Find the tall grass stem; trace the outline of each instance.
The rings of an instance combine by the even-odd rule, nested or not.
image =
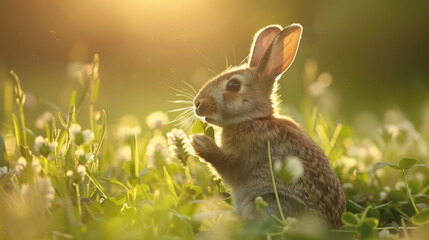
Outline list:
[[[279,210],[282,221],[284,222],[286,221],[283,213],[279,198],[275,181],[273,167],[271,156],[270,142],[268,139],[268,154],[269,164],[271,176],[272,181],[274,190],[274,195],[275,193],[276,200]]]
[[[411,194],[410,190],[406,176],[406,171],[404,170],[402,171],[404,180],[407,193],[407,194],[410,199],[412,205],[414,209],[416,214],[420,213],[419,212],[417,208],[413,198]]]

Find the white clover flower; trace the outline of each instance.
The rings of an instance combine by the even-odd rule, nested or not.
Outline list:
[[[387,196],[387,192],[383,191],[382,191],[379,193],[380,197],[380,201],[381,201],[385,200]]]
[[[50,121],[52,119],[53,115],[51,112],[47,111],[45,111],[42,115],[38,116],[34,124],[35,124],[36,128],[41,129],[43,129],[45,127],[45,123]]]
[[[53,148],[51,147],[55,146],[55,144],[52,146],[48,138],[44,138],[41,136],[39,136],[35,138],[34,147],[35,151],[45,157],[47,157],[52,150]]]
[[[123,146],[122,146],[117,150],[116,155],[118,159],[122,162],[131,161],[132,155],[131,148],[127,145]]]
[[[405,188],[405,183],[402,181],[398,181],[397,183],[396,181],[395,188],[396,190],[400,190],[404,188]]]
[[[78,124],[72,124],[69,130],[70,132],[70,136],[72,140],[73,141],[78,145],[86,145],[95,139],[95,135],[94,134],[91,130],[87,129],[83,131],[81,130],[81,126]]]
[[[55,190],[53,186],[50,178],[44,177],[46,178],[43,178],[38,181],[39,189],[43,190],[44,195],[46,202],[46,207],[50,207],[53,200],[54,200],[55,196]]]
[[[15,167],[15,172],[16,170],[17,175],[21,177],[25,168],[26,168],[27,164],[27,162],[25,158],[23,157],[19,157],[17,161],[17,163]]]
[[[85,154],[84,150],[80,148],[79,148],[75,151],[75,155],[82,161],[86,163],[92,163],[94,160],[95,159],[93,154],[91,153],[87,153]]]
[[[387,126],[386,124],[386,130],[389,135],[393,138],[395,138],[399,133],[399,129],[396,125],[392,124],[388,124]]]
[[[66,172],[66,176],[71,178],[71,176],[72,178],[74,174],[73,171],[69,170]]]
[[[6,166],[2,166],[4,167],[0,167],[0,180],[4,177],[6,177],[9,173],[11,170]]]
[[[94,153],[88,153],[86,154],[85,155],[85,159],[86,163],[93,163],[95,159],[94,155],[92,154]]]
[[[173,129],[168,133],[167,134],[167,138],[169,146],[170,157],[179,159],[182,164],[182,165],[186,166],[188,157],[189,157],[190,148],[187,135],[185,133],[182,129]]]
[[[352,183],[344,183],[343,186],[344,189],[353,189],[354,187]]]
[[[130,139],[135,137],[136,136],[140,135],[141,131],[141,128],[138,126],[133,126],[123,125],[119,127],[118,131],[118,135],[120,139],[127,141]]]
[[[168,156],[169,154],[168,149],[168,145],[166,140],[164,136],[159,135],[155,135],[149,142],[146,149],[147,157],[148,167],[156,167],[156,160],[158,156],[164,163],[168,163]]]
[[[47,208],[51,207],[52,202],[55,198],[55,189],[54,189],[50,178],[44,177],[46,178],[36,178],[34,188],[29,188],[31,187],[27,184],[23,184],[21,188],[21,193],[26,200],[29,201],[36,202],[40,202]]]
[[[371,158],[375,161],[380,161],[382,157],[382,153],[377,146],[373,145],[371,145],[368,150],[368,153]]]
[[[59,155],[63,155],[65,151],[66,147],[66,146],[64,143],[59,150],[58,153]]]
[[[321,73],[316,81],[309,85],[308,90],[310,94],[314,97],[317,97],[323,94],[328,86],[332,83],[332,78],[331,74],[327,73]]]
[[[291,170],[292,176],[293,176],[292,181],[296,181],[297,180],[303,175],[304,171],[304,169],[301,161],[296,157],[289,157],[287,161],[286,162],[286,167]]]
[[[35,157],[34,157],[32,161],[32,169],[35,174],[39,174],[41,172],[42,168],[42,166],[41,166],[39,158]]]
[[[34,145],[34,149],[38,152],[39,152],[41,148],[45,143],[45,141],[48,145],[49,144],[49,140],[46,138],[41,137],[43,136],[39,136],[35,138]]]
[[[50,142],[49,147],[51,151],[51,152],[56,148],[58,147],[58,142],[54,141],[55,142]]]
[[[417,172],[415,175],[416,179],[420,182],[424,182],[425,178],[425,174],[424,174],[421,172]]]
[[[351,157],[354,157],[360,160],[364,160],[369,159],[373,161],[380,161],[382,157],[382,153],[376,145],[367,139],[366,140],[368,141],[364,141],[364,142],[354,146],[349,147],[347,150],[347,155]]]
[[[86,167],[83,165],[78,165],[77,169],[76,170],[76,171],[79,175],[81,177],[81,181],[83,181],[86,174]]]
[[[95,139],[95,135],[94,134],[91,130],[87,129],[82,132],[83,138],[85,140],[83,140],[85,144],[84,144],[85,146],[87,142],[88,143],[94,140]]]
[[[341,155],[341,161],[344,165],[344,168],[349,169],[356,166],[357,164],[357,160],[354,158],[343,155],[342,157]]]
[[[84,150],[82,148],[78,148],[75,152],[75,155],[79,157],[80,158],[84,156],[85,154]]]
[[[394,235],[390,234],[390,231],[386,229],[384,229],[379,232],[378,233],[378,238],[381,239],[397,239]]]
[[[78,124],[72,124],[70,127],[70,133],[72,136],[77,134],[81,132],[81,126]],[[72,139],[73,141],[73,138]]]
[[[147,125],[152,129],[159,129],[167,123],[169,122],[169,118],[168,117],[165,113],[161,111],[157,111],[152,113],[147,116],[146,121]]]
[[[296,157],[288,157],[286,161],[276,161],[274,164],[274,169],[281,179],[283,183],[294,182],[298,180],[303,174],[304,173],[304,169],[301,161]]]

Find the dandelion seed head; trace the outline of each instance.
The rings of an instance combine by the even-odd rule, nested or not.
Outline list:
[[[155,135],[149,142],[146,149],[147,155],[148,167],[156,167],[156,157],[159,156],[162,160],[164,163],[168,163],[168,156],[169,156],[167,140],[163,136],[159,135]]]
[[[167,123],[169,122],[169,118],[168,117],[165,113],[161,111],[157,111],[152,113],[147,116],[146,121],[147,125],[152,129],[159,129]]]
[[[119,138],[125,141],[127,141],[132,138],[141,134],[141,128],[138,126],[133,126],[124,125],[120,126],[117,133],[118,133]]]
[[[132,155],[131,149],[127,144],[126,146],[122,146],[117,150],[116,155],[118,159],[122,162],[131,161]]]

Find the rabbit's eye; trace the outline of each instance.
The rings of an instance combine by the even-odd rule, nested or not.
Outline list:
[[[241,83],[236,79],[233,79],[229,81],[226,86],[226,90],[232,92],[237,92],[239,91],[241,87]]]

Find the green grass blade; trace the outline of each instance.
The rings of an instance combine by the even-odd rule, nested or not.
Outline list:
[[[285,222],[286,220],[283,213],[279,198],[275,181],[274,175],[273,166],[271,158],[271,153],[270,142],[268,139],[268,155],[269,163],[271,178],[273,186],[276,199],[276,200],[279,210],[282,221]]]
[[[23,144],[20,143],[22,143],[22,139],[20,126],[18,121],[15,115],[13,114],[12,113],[14,127],[15,131],[15,136],[17,141],[17,145],[19,146]]]
[[[167,186],[167,187],[169,191],[173,196],[178,206],[179,203],[178,198],[178,197],[174,188],[174,186],[169,174],[165,166],[163,166],[164,176]]]
[[[101,135],[100,139],[101,138],[95,154],[97,156],[103,144],[106,133],[106,113],[104,109],[103,110],[102,120],[101,127],[101,132],[100,137]]]
[[[132,159],[134,162],[133,167],[134,169],[133,173],[132,171],[133,177],[138,177],[138,176],[140,169],[140,165],[138,149],[138,141],[137,136],[134,136],[134,138],[131,138],[131,153]]]
[[[314,107],[313,110],[310,123],[309,130],[309,134],[311,138],[313,138],[315,129],[316,122],[317,118],[317,114],[318,110],[317,107]]]
[[[97,78],[95,81],[94,86],[91,102],[92,103],[94,104],[97,100],[98,98],[99,87],[100,83],[100,79]]]
[[[113,179],[109,179],[101,177],[97,178],[101,181],[102,181],[114,184],[119,186],[123,188],[128,192],[130,192],[130,189],[126,187],[123,183],[117,180]]]
[[[87,169],[86,174],[91,181],[102,194],[103,194],[104,198],[108,199],[110,198],[109,196],[102,185],[99,183],[98,179],[94,176],[93,176]]]
[[[7,154],[5,146],[4,140],[1,134],[0,135],[0,167],[5,166],[9,167],[9,163],[7,158]]]
[[[339,136],[341,132],[343,125],[341,124],[337,124],[337,126],[333,135],[330,142],[329,143],[328,147],[325,153],[328,157],[334,147]]]

